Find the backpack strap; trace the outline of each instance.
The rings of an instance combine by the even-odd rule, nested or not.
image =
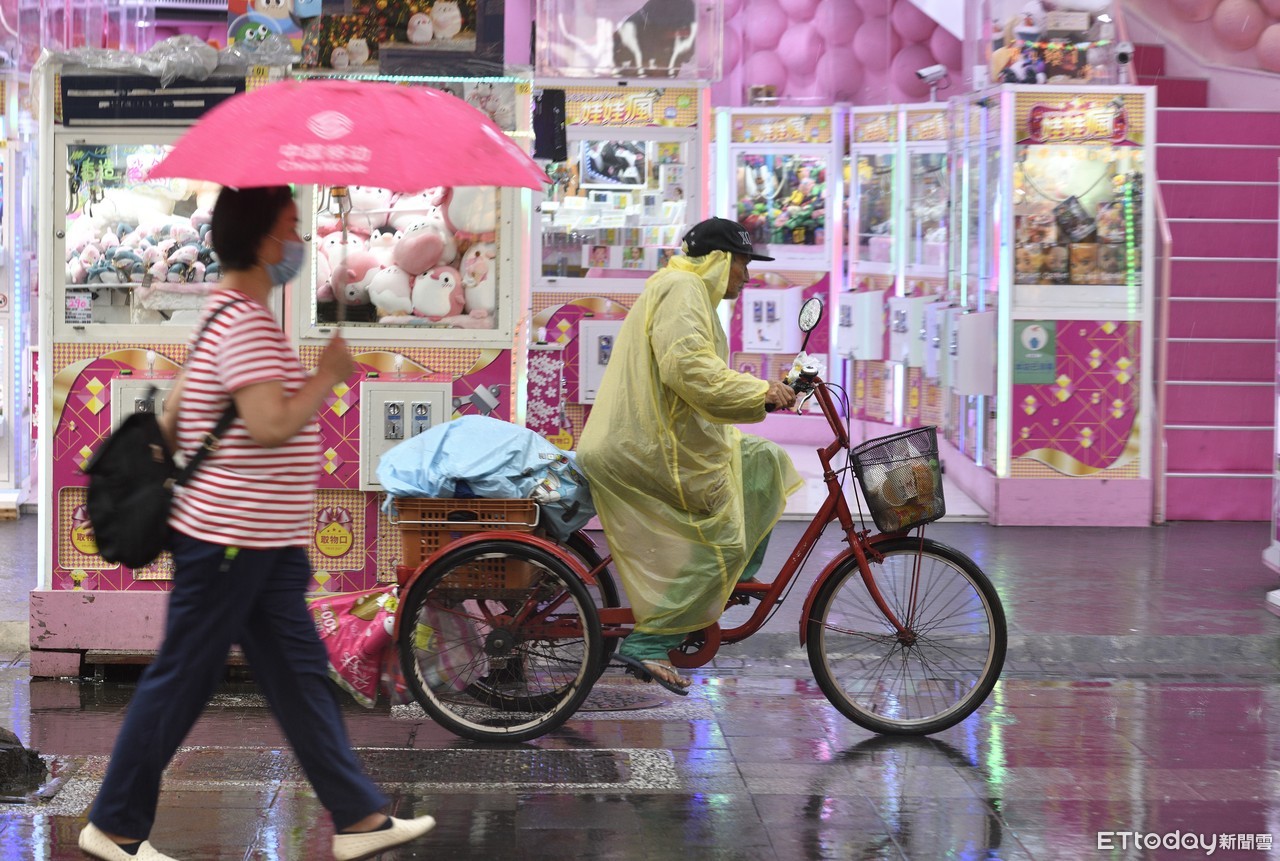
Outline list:
[[[201,445],[187,462],[174,481],[175,485],[185,485],[205,458],[219,447],[222,435],[227,431],[239,413],[233,397],[231,402],[221,415],[212,430],[206,434]],[[199,331],[187,358],[189,363],[209,327],[218,316],[233,306],[248,301],[237,297],[220,306],[208,317]],[[150,392],[154,393],[157,387],[153,386]]]

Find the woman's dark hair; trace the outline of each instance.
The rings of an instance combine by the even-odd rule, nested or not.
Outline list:
[[[281,213],[293,199],[289,187],[285,186],[238,188],[224,187],[220,192],[212,212],[211,223],[211,242],[223,270],[231,271],[251,269],[258,264],[257,252],[262,239],[270,233]]]

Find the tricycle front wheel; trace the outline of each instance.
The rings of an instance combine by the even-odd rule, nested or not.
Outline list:
[[[581,705],[598,675],[603,655],[602,638],[594,601],[579,577],[554,553],[516,541],[496,540],[470,544],[440,558],[413,583],[399,606],[401,617],[397,646],[407,686],[416,700],[432,718],[456,735],[479,741],[522,742],[559,728]]]

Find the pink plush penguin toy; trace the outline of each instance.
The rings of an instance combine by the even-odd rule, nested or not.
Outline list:
[[[412,302],[414,314],[435,322],[443,318],[460,314],[465,303],[464,293],[459,272],[451,266],[438,266],[414,279],[412,291]]]
[[[369,300],[368,288],[370,283],[381,267],[377,257],[367,250],[348,250],[344,261],[331,260],[333,268],[331,279],[334,295],[338,301],[350,306],[367,304]]]

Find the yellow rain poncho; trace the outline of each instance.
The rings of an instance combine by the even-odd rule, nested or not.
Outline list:
[[[715,251],[699,258],[675,257],[648,281],[621,328],[597,397],[577,449],[578,462],[586,476],[613,558],[637,620],[636,631],[649,634],[677,634],[701,629],[718,620],[729,594],[757,547],[781,517],[787,496],[803,483],[786,454],[775,444],[740,432],[733,424],[763,420],[768,382],[728,367],[728,341],[714,310],[727,291],[731,259],[729,252]]]

